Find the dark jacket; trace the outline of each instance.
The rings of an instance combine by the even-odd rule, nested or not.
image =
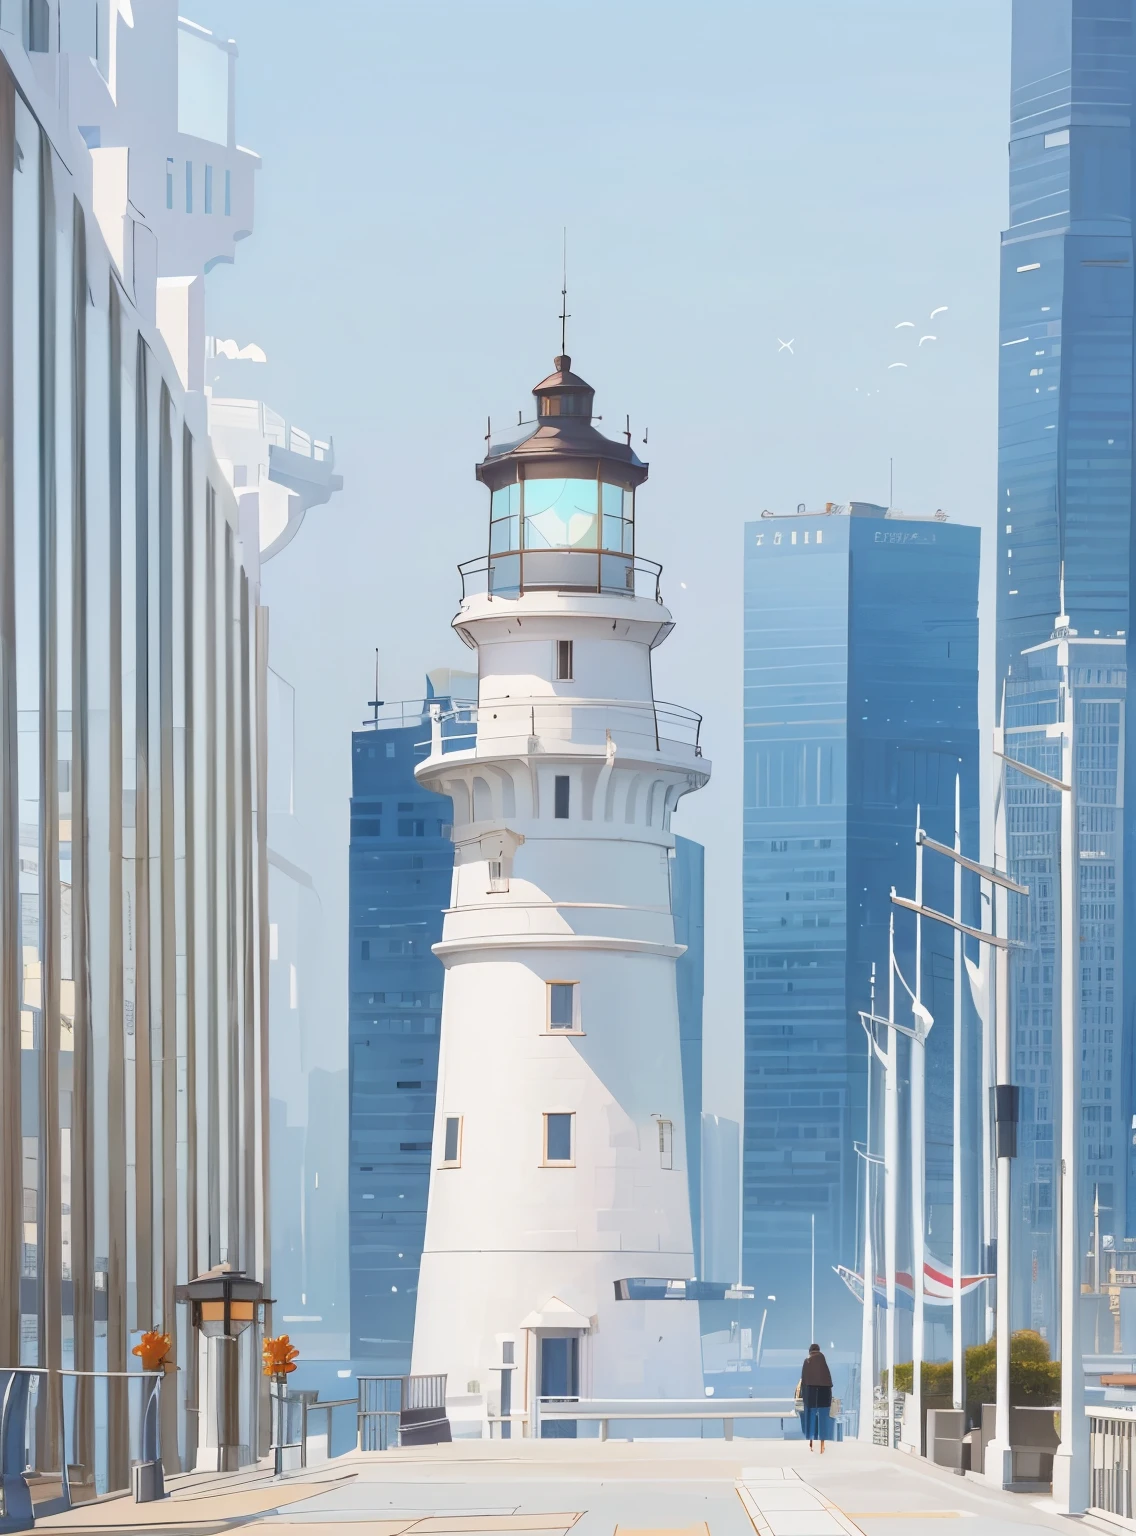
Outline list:
[[[802,1388],[815,1387],[832,1388],[832,1377],[826,1360],[822,1352],[817,1351],[808,1355],[802,1365],[801,1378]]]

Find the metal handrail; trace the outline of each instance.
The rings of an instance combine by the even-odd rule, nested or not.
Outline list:
[[[399,1444],[402,1412],[435,1408],[445,1413],[445,1392],[447,1377],[443,1372],[404,1376],[360,1376],[356,1377],[358,1394],[357,1447],[360,1451],[372,1449],[385,1450],[387,1445],[365,1446],[366,1428],[378,1420],[378,1438],[391,1443],[390,1421],[394,1420],[394,1443]],[[381,1402],[377,1407],[369,1403],[371,1384],[380,1384]],[[388,1390],[397,1382],[397,1408],[390,1399],[394,1394]]]
[[[487,579],[486,593],[490,599],[501,596],[512,597],[522,595],[527,591],[563,591],[572,593],[634,595],[632,590],[602,581],[602,558],[624,562],[624,568],[633,573],[641,573],[654,579],[654,596],[657,603],[662,604],[661,583],[662,565],[658,562],[620,551],[596,549],[543,549],[498,551],[459,563],[457,568],[462,584],[462,601],[479,593],[470,590],[472,578],[484,574]],[[525,582],[523,578],[523,558],[525,554],[540,556],[561,554],[572,557],[595,556],[598,568],[596,583],[556,582]],[[520,556],[521,568],[516,588],[510,587],[507,593],[495,593],[488,589],[488,579],[496,562]]]
[[[26,1465],[13,1474],[4,1463],[7,1451],[7,1441],[13,1398],[13,1388],[17,1376],[46,1376],[50,1373],[46,1367],[4,1367],[9,1372],[0,1409],[0,1492],[0,1512],[6,1519],[10,1514],[7,1496],[7,1480],[10,1475],[21,1479],[27,1469]],[[69,1508],[69,1485],[66,1494]],[[66,1480],[66,1465],[63,1473]]]
[[[160,1463],[162,1458],[161,1443],[160,1393],[162,1382],[167,1374],[166,1370],[84,1370],[59,1368],[55,1373],[63,1377],[97,1379],[149,1380],[154,1384],[143,1406],[139,1425],[140,1463]],[[61,1391],[60,1397],[61,1435],[65,1507],[71,1507],[66,1438],[66,1419]]]
[[[308,1460],[308,1421],[311,1414],[321,1410],[327,1410],[327,1424],[328,1456],[330,1460],[331,1432],[331,1413],[335,1408],[354,1407],[358,1416],[358,1397],[334,1400],[307,1402],[305,1398],[301,1403],[300,1465],[302,1470],[307,1468]]]
[[[703,719],[701,714],[684,706],[662,701],[576,698],[550,696],[542,698],[490,700],[480,704],[464,704],[431,717],[433,727],[431,737],[414,745],[432,750],[439,740],[442,752],[471,749],[453,744],[463,742],[477,743],[478,716],[509,721],[510,716],[520,716],[516,723],[526,728],[517,734],[536,739],[560,730],[559,721],[554,720],[551,731],[538,729],[539,717],[544,712],[574,711],[584,715],[599,712],[604,730],[602,739],[598,733],[593,745],[599,750],[607,751],[609,728],[620,734],[619,716],[641,722],[648,728],[643,734],[654,739],[655,750],[661,752],[663,741],[674,741],[683,746],[692,748],[695,757],[702,757],[700,736]],[[570,736],[559,735],[552,738],[573,744]],[[495,746],[508,738],[501,735],[494,738]],[[668,727],[678,730],[679,735],[667,735]],[[464,731],[452,727],[470,727]]]
[[[534,1419],[534,1434],[539,1437],[541,1420],[568,1422],[579,1420],[599,1422],[601,1440],[607,1440],[609,1424],[613,1421],[656,1420],[663,1421],[700,1420],[721,1421],[725,1440],[733,1440],[733,1423],[735,1419],[777,1419],[782,1421],[796,1416],[798,1410],[795,1400],[787,1398],[747,1399],[635,1400],[537,1397]]]

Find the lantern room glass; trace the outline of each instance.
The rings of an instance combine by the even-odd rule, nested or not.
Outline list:
[[[634,491],[622,486],[591,478],[534,478],[506,485],[491,494],[490,554],[497,554],[521,550],[602,550],[609,553],[632,554],[634,546]]]

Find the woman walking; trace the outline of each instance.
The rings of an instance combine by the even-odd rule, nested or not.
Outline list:
[[[826,1360],[818,1343],[813,1343],[802,1366],[801,1386],[806,1432],[811,1452],[815,1438],[820,1440],[820,1453],[824,1453],[832,1401],[832,1377]]]

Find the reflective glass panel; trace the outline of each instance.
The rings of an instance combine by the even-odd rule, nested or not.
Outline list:
[[[593,480],[561,479],[526,480],[524,488],[525,528],[525,548],[595,548],[597,537],[597,482]]]
[[[492,492],[491,501],[491,517],[494,521],[507,516],[515,516],[519,513],[520,505],[520,484],[514,483],[500,488]]]
[[[573,1029],[575,1025],[575,984],[570,982],[551,982],[549,986],[549,1026],[554,1029]]]
[[[519,548],[519,519],[514,516],[494,519],[491,524],[490,552],[495,553],[515,550]]]
[[[633,516],[634,492],[619,486],[603,483],[601,487],[603,520],[602,527],[602,549],[614,552],[631,553],[633,549]]]
[[[549,1113],[546,1117],[546,1162],[567,1162],[572,1160],[572,1122],[573,1116],[569,1113]]]

